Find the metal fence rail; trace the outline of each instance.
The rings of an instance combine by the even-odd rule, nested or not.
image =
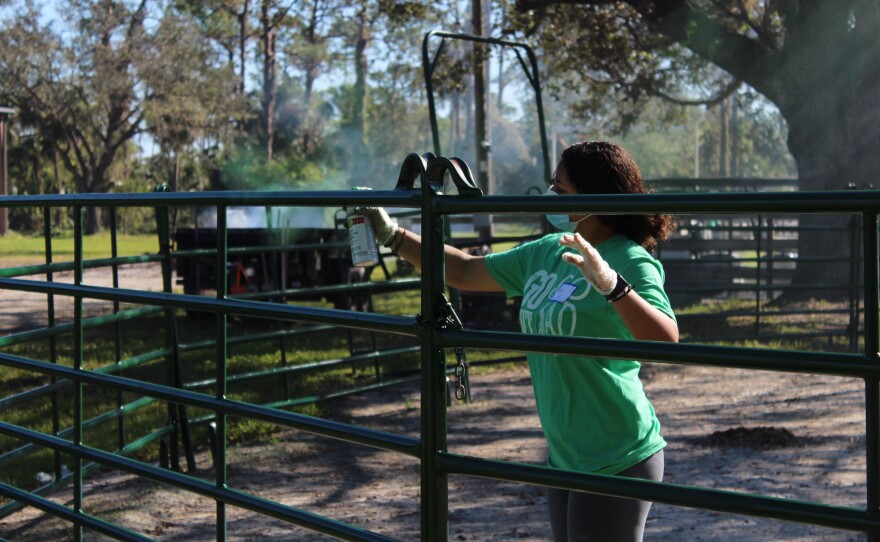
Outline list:
[[[55,421],[52,435],[11,424],[0,413],[0,434],[76,458],[72,472],[73,508],[60,507],[35,493],[0,483],[0,495],[21,504],[36,506],[71,523],[76,541],[87,528],[121,540],[145,540],[144,536],[95,518],[83,511],[83,477],[91,465],[106,465],[213,499],[217,502],[217,540],[226,540],[226,504],[237,506],[345,540],[391,540],[385,536],[230,488],[226,475],[227,416],[251,419],[418,458],[420,464],[422,541],[445,541],[448,537],[448,475],[459,474],[572,489],[872,533],[880,533],[880,331],[878,327],[878,219],[880,196],[874,192],[679,194],[545,198],[538,196],[498,196],[486,197],[438,195],[430,174],[423,175],[421,189],[358,192],[358,204],[420,208],[423,243],[420,314],[418,318],[228,298],[224,274],[218,274],[216,299],[173,293],[170,284],[168,236],[161,216],[170,208],[196,205],[217,207],[217,266],[223,268],[227,260],[225,209],[228,205],[342,207],[353,198],[350,191],[118,194],[89,194],[0,198],[0,207],[43,207],[73,207],[75,220],[75,244],[72,285],[52,281],[51,236],[47,226],[47,263],[37,271],[47,273],[47,280],[23,280],[24,268],[0,274],[0,289],[47,295],[50,328],[54,327],[52,297],[69,295],[74,301],[74,320],[65,330],[73,335],[72,366],[61,365],[53,355],[48,361],[0,352],[0,365],[50,377],[74,387],[73,426],[65,433]],[[456,323],[444,296],[443,217],[456,214],[572,212],[585,209],[597,214],[669,213],[842,213],[862,216],[862,262],[865,344],[864,353],[828,353],[566,337],[533,336],[514,333],[463,330]],[[865,380],[867,507],[844,507],[710,489],[578,473],[448,454],[446,411],[448,398],[446,352],[449,348],[490,349],[620,358],[670,363],[845,376]],[[226,383],[245,377],[227,374],[228,349],[227,320],[232,315],[397,334],[418,340],[421,359],[421,432],[417,439],[229,399]],[[178,422],[185,406],[211,411],[217,427],[215,453],[216,479],[211,483],[169,470],[86,445],[83,437],[92,422],[83,415],[83,386],[87,385],[166,402],[170,420]],[[83,285],[83,206],[144,206],[157,208],[165,280],[163,293]],[[117,363],[94,371],[85,368],[84,330],[91,325],[83,310],[83,299],[111,300],[117,314],[109,318],[115,326],[126,321],[120,302],[152,307],[165,315],[166,347],[148,355],[165,359],[167,382],[158,384],[110,373],[130,363],[117,354]],[[186,347],[178,341],[173,320],[176,310],[192,310],[215,314],[216,366],[211,395],[199,393],[182,383],[179,353]],[[4,347],[37,335],[51,337],[57,330],[7,336],[0,343]],[[111,265],[126,261],[113,256]],[[6,398],[0,408],[18,399]]]

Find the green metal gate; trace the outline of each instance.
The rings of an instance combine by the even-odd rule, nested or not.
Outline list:
[[[225,209],[231,205],[341,207],[352,202],[350,191],[182,193],[0,197],[0,207],[42,207],[47,216],[54,207],[73,207],[75,220],[74,284],[53,283],[51,274],[64,266],[51,263],[51,233],[46,228],[47,262],[39,271],[47,273],[47,281],[0,278],[0,288],[47,295],[51,324],[51,296],[71,296],[74,301],[74,353],[72,366],[2,353],[0,365],[72,382],[75,389],[73,426],[69,434],[46,434],[0,420],[0,433],[77,458],[72,471],[73,506],[69,508],[7,484],[0,484],[0,494],[20,505],[32,505],[71,522],[77,541],[87,528],[124,541],[150,539],[82,512],[82,491],[86,462],[108,466],[216,500],[217,541],[227,539],[226,505],[240,507],[344,540],[387,540],[391,538],[228,487],[226,472],[227,416],[253,419],[417,458],[421,466],[421,539],[427,541],[447,541],[449,474],[457,474],[564,488],[871,533],[880,533],[880,348],[878,328],[878,221],[880,194],[855,190],[847,192],[544,197],[536,196],[480,196],[458,181],[460,195],[441,195],[438,188],[448,169],[442,159],[420,175],[422,187],[400,186],[398,190],[358,192],[357,203],[393,207],[421,208],[423,244],[420,315],[406,317],[227,298],[225,276],[219,274],[216,299],[171,292],[166,210],[183,206],[216,206],[218,219],[217,268],[222,268],[227,260]],[[859,215],[862,220],[865,332],[865,353],[827,353],[546,336],[459,329],[444,297],[443,217],[456,214],[572,212],[576,210],[605,214],[713,212],[718,213],[831,213]],[[446,350],[461,348],[573,354],[671,363],[843,376],[865,380],[867,507],[851,508],[672,484],[570,472],[453,454],[447,451],[447,383]],[[421,347],[421,432],[417,439],[229,399],[226,395],[227,321],[230,316],[248,316],[397,334],[417,338]],[[83,386],[103,387],[167,402],[170,419],[181,424],[187,406],[215,412],[217,443],[215,450],[216,479],[210,483],[84,444]],[[88,265],[115,265],[129,260],[115,257],[103,262],[86,262],[83,257],[83,207],[156,207],[162,244],[159,256],[139,257],[164,263],[166,280],[164,293],[82,285],[83,269]],[[84,299],[97,299],[155,307],[166,315],[168,383],[163,385],[119,376],[112,370],[84,370]],[[213,397],[179,388],[175,365],[178,347],[173,328],[174,311],[183,309],[215,313],[217,387]],[[27,338],[25,333],[2,338],[1,347]]]

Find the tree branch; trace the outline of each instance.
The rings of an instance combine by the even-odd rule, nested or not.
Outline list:
[[[717,65],[738,79],[746,82],[775,103],[780,99],[775,83],[781,54],[760,42],[737,33],[688,0],[625,0],[642,18],[648,24],[662,34],[667,36],[706,60]],[[520,11],[545,8],[553,4],[610,5],[617,3],[610,0],[517,0],[516,5]]]

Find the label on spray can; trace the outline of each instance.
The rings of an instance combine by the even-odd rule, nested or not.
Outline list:
[[[379,264],[379,256],[375,238],[370,218],[365,215],[352,214],[347,217],[346,223],[349,234],[353,267],[363,267],[375,265]],[[369,190],[369,188],[354,187],[355,190]]]

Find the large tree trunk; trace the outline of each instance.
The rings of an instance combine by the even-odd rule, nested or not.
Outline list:
[[[99,232],[101,228],[101,219],[102,215],[100,207],[90,206],[85,208],[84,233],[87,235],[91,235]]]
[[[800,191],[842,190],[849,188],[866,188],[877,184],[880,171],[880,93],[880,73],[872,63],[873,53],[859,45],[866,40],[874,46],[873,28],[865,28],[869,20],[860,19],[857,27],[841,36],[840,26],[848,22],[820,16],[822,12],[817,8],[810,18],[794,28],[789,37],[804,45],[801,49],[790,54],[779,75],[786,89],[776,101],[789,126],[788,146],[797,163]],[[842,298],[850,284],[849,259],[858,255],[860,246],[852,246],[850,235],[851,215],[802,215],[799,223],[802,227],[799,239],[798,267],[793,284],[800,286],[824,285],[833,289],[805,290],[803,297]]]

